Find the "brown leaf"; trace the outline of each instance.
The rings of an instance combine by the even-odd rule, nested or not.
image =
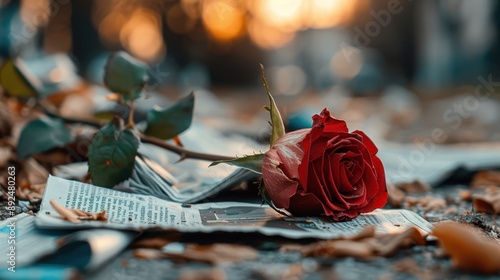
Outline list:
[[[398,188],[393,184],[387,184],[388,194],[388,204],[393,207],[398,208],[402,207],[403,202],[406,195],[402,190]]]
[[[480,194],[473,196],[473,200],[472,201],[474,208],[477,212],[491,214],[500,214],[500,191],[496,190],[498,191],[492,191],[488,193],[480,195]]]
[[[477,173],[476,173],[470,183],[471,188],[476,189],[484,189],[485,187],[492,186],[500,186],[500,171],[481,171]]]
[[[63,206],[58,203],[53,199],[52,200],[51,198],[50,203],[55,210],[65,219],[73,223],[81,223],[81,220],[77,218],[79,216],[69,209]]]
[[[406,202],[408,207],[412,207],[416,206],[423,210],[427,211],[432,210],[441,210],[446,208],[447,204],[445,200],[444,199],[431,196],[427,196],[425,197],[409,197],[405,198],[405,202]]]
[[[218,243],[207,245],[191,244],[187,244],[183,253],[175,253],[165,252],[153,249],[138,249],[134,250],[134,256],[138,258],[144,258],[148,259],[155,258],[173,258],[188,261],[202,262],[214,265],[224,263],[233,263],[248,260],[252,260],[258,257],[258,251],[255,249],[248,246],[233,244]]]
[[[181,272],[179,276],[178,280],[223,280],[227,279],[225,272],[222,269],[218,268],[210,268],[208,269],[186,269],[182,271]]]
[[[149,248],[160,249],[166,245],[172,242],[178,241],[179,237],[168,234],[154,236],[142,238],[136,241],[132,244],[132,247],[137,248]]]
[[[419,180],[415,180],[412,182],[401,183],[395,184],[396,189],[397,188],[406,193],[414,193],[412,194],[424,193],[429,192],[431,189],[430,185],[426,183]]]
[[[488,274],[496,273],[500,271],[500,245],[495,241],[485,236],[480,232],[470,226],[449,221],[435,225],[432,234],[437,237],[444,248],[451,256],[454,265],[458,268],[468,271],[477,273]]]
[[[58,203],[53,199],[51,198],[50,203],[57,212],[65,219],[71,222],[75,223],[79,223],[83,220],[89,220],[107,222],[106,211],[104,210],[98,213],[87,212],[77,209],[70,209],[63,206]]]
[[[411,246],[412,245],[425,245],[426,243],[424,236],[417,229],[412,227],[403,232],[395,234],[387,234],[378,236],[368,235],[367,233],[366,237],[353,240],[338,240],[322,241],[308,245],[302,250],[303,256],[318,257],[353,257],[363,259],[368,259],[374,256],[382,256],[386,257],[394,254],[398,248]]]

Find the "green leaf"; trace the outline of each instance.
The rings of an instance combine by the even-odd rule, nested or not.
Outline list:
[[[0,70],[0,84],[6,91],[10,96],[15,97],[27,98],[28,97],[34,97],[38,95],[34,87],[27,77],[23,74],[13,60],[7,60],[4,64]]]
[[[194,94],[190,93],[187,97],[183,98],[171,107],[165,109],[157,107],[154,108],[149,111],[147,117],[147,128],[144,133],[147,135],[156,137],[165,140],[169,139],[183,132],[191,125],[194,106]]]
[[[235,166],[244,168],[260,174],[262,173],[262,165],[264,158],[264,154],[260,153],[259,154],[249,155],[229,160],[222,160],[216,161],[211,163],[210,166],[214,166],[223,163]]]
[[[105,67],[104,82],[106,85],[112,92],[121,94],[123,98],[127,101],[139,98],[147,78],[147,65],[131,56],[125,52],[121,51],[110,56]]]
[[[131,128],[123,128],[123,121],[120,119],[115,119],[104,126],[96,133],[89,147],[88,158],[89,171],[91,176],[92,182],[97,185],[110,188],[123,181],[129,178],[132,174],[139,144],[139,139]]]
[[[29,122],[22,130],[17,145],[17,154],[19,158],[24,158],[36,153],[44,152],[52,149],[56,147],[62,147],[73,141],[73,137],[70,131],[65,126],[63,121],[59,119],[51,118],[45,116]]]
[[[266,110],[270,112],[271,120],[272,131],[271,136],[270,147],[272,147],[278,138],[285,134],[285,130],[283,121],[279,111],[273,98],[270,92],[268,84],[265,75],[264,70],[264,66],[260,63],[262,74],[262,78],[264,87],[269,98],[270,107],[265,107]]]

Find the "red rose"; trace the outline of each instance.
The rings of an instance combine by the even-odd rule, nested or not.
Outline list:
[[[370,139],[361,131],[354,131],[349,133],[345,122],[331,117],[328,110],[324,109],[321,114],[312,116],[313,124],[312,129],[303,129],[282,135],[265,155],[262,168],[262,172],[265,189],[276,207],[283,208],[296,215],[313,215],[324,214],[331,217],[336,221],[350,220],[362,213],[370,212],[385,205],[388,196],[382,162],[376,155],[378,149]]]

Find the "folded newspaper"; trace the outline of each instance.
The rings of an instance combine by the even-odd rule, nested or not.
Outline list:
[[[179,155],[151,144],[141,143],[139,147],[139,156],[136,157],[134,170],[129,180],[119,184],[120,187],[129,189],[139,194],[152,195],[165,200],[183,203],[193,203],[198,202],[222,191],[238,184],[259,177],[256,173],[245,169],[227,165],[221,165],[209,167],[210,161],[187,159],[179,162]],[[194,124],[182,136],[183,145],[193,151],[232,156],[247,154],[265,150],[268,146],[262,146],[249,138],[237,135],[225,135],[202,124]],[[84,177],[88,169],[86,161],[55,167],[54,175],[69,179],[76,179]]]
[[[180,232],[256,232],[271,236],[282,236],[295,239],[304,238],[313,238],[328,239],[355,234],[368,225],[375,225],[378,233],[389,233],[402,232],[406,227],[415,226],[424,233],[430,233],[432,225],[415,213],[407,210],[379,210],[361,215],[352,221],[344,222],[334,222],[324,217],[288,217],[280,215],[268,206],[250,203],[230,202],[207,203],[192,205],[188,205],[164,200],[151,196],[127,193],[52,176],[50,176],[47,183],[41,208],[36,219],[36,224],[39,228],[48,229],[67,229],[102,228],[140,230],[151,228],[158,228],[176,230]],[[91,212],[106,210],[108,222],[95,221],[84,221],[75,224],[62,219],[50,203],[52,199],[64,206]]]

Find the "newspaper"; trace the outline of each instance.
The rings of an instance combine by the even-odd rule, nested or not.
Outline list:
[[[35,216],[24,213],[18,215],[0,222],[0,240],[5,241],[0,243],[0,267],[22,267],[37,262],[73,266],[87,270],[94,270],[109,260],[125,248],[137,236],[137,232],[118,231],[107,229],[92,229],[79,231],[72,233],[65,231],[46,231],[35,228]],[[79,255],[79,257],[68,258],[68,255],[73,256]]]
[[[135,167],[129,180],[120,183],[119,187],[129,189],[136,193],[155,196],[161,199],[183,203],[195,203],[212,196],[239,183],[259,177],[256,173],[245,169],[227,165],[220,165],[209,167],[210,161],[187,159],[179,162],[179,155],[150,144],[140,143],[138,154],[135,160]],[[193,124],[182,136],[183,145],[193,151],[230,156],[234,156],[261,151],[267,148],[246,137],[236,135],[228,136],[200,124]],[[83,178],[88,169],[86,161],[55,167],[54,174],[60,177],[71,179]]]
[[[288,217],[280,215],[268,206],[251,203],[229,202],[208,203],[189,205],[164,200],[151,196],[127,193],[52,176],[50,176],[47,183],[41,208],[36,220],[36,225],[41,228],[50,229],[64,229],[103,228],[141,230],[151,228],[158,228],[176,230],[182,232],[256,232],[271,236],[282,236],[295,239],[306,238],[330,239],[355,234],[361,230],[363,226],[375,225],[377,233],[393,233],[400,232],[413,225],[426,234],[430,233],[432,225],[415,213],[407,210],[378,210],[358,216],[355,220],[344,222],[334,222],[324,217]],[[51,199],[69,208],[75,208],[89,212],[107,211],[108,222],[90,221],[74,224],[62,219],[49,203]]]

